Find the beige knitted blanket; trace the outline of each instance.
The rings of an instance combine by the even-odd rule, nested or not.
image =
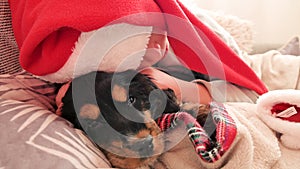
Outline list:
[[[275,131],[271,129],[268,125],[264,123],[258,115],[256,104],[244,103],[227,103],[226,107],[230,115],[234,120],[237,126],[237,130],[238,132],[234,142],[229,150],[216,162],[210,163],[205,162],[199,159],[187,137],[182,140],[178,145],[162,156],[163,161],[172,169],[180,169],[184,168],[193,169],[218,168],[231,169],[298,169],[300,165],[300,150],[288,148],[282,144],[279,140]],[[180,135],[185,132],[182,130],[173,133],[173,137],[183,137]]]

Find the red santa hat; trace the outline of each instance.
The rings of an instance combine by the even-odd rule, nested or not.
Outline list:
[[[143,26],[154,26],[166,30],[170,44],[177,58],[187,67],[195,71],[224,79],[235,84],[249,88],[261,94],[267,91],[264,85],[250,68],[210,29],[206,26],[181,3],[177,0],[103,0],[99,1],[95,0],[66,0],[62,1],[56,0],[10,0],[13,27],[17,42],[20,48],[20,62],[23,68],[35,75],[42,76],[52,75],[50,80],[55,81],[67,80],[61,72],[73,71],[68,68],[67,63],[75,62],[76,60],[70,60],[74,54],[77,46],[85,46],[83,45],[76,45],[82,38],[83,34],[91,33],[96,32],[104,27],[108,25],[125,23],[130,25]],[[79,67],[90,69],[89,64],[86,64]],[[108,39],[98,39],[102,44]],[[110,58],[106,60],[112,60],[115,58]],[[91,38],[91,34],[86,35]],[[60,75],[55,74],[60,71]]]
[[[270,91],[260,96],[257,102],[257,111],[258,115],[268,126],[279,134],[281,142],[286,146],[290,148],[296,149],[300,149],[300,141],[299,143],[300,137],[300,90],[295,90],[289,89],[291,90],[285,89],[287,90],[278,90]]]

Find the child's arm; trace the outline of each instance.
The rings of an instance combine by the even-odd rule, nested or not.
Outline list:
[[[150,67],[141,71],[141,73],[148,75],[157,86],[162,89],[168,89],[168,88],[172,89],[179,100],[185,102],[191,102],[204,104],[208,104],[212,99],[210,94],[206,87],[203,85],[195,83],[182,80],[169,75],[157,69]]]

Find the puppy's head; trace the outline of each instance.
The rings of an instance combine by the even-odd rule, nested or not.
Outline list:
[[[106,153],[108,158],[115,167],[130,168],[135,168],[147,163],[151,163],[164,149],[164,145],[163,136],[155,121],[165,110],[167,105],[169,111],[175,112],[179,110],[173,91],[164,92],[158,89],[154,83],[146,76],[131,70],[128,71],[119,73],[94,72],[78,78],[73,81],[65,96],[62,101],[64,105],[62,111],[62,116],[74,123],[75,127],[82,128],[93,141]]]

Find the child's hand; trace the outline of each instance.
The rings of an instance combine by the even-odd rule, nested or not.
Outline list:
[[[176,96],[179,101],[196,103],[207,104],[211,101],[211,97],[207,89],[203,85],[191,82],[183,81],[185,80],[178,79],[150,66],[149,68],[144,69],[140,72],[147,75],[151,78],[152,82],[156,84],[160,89],[167,89],[169,88],[173,90]]]

